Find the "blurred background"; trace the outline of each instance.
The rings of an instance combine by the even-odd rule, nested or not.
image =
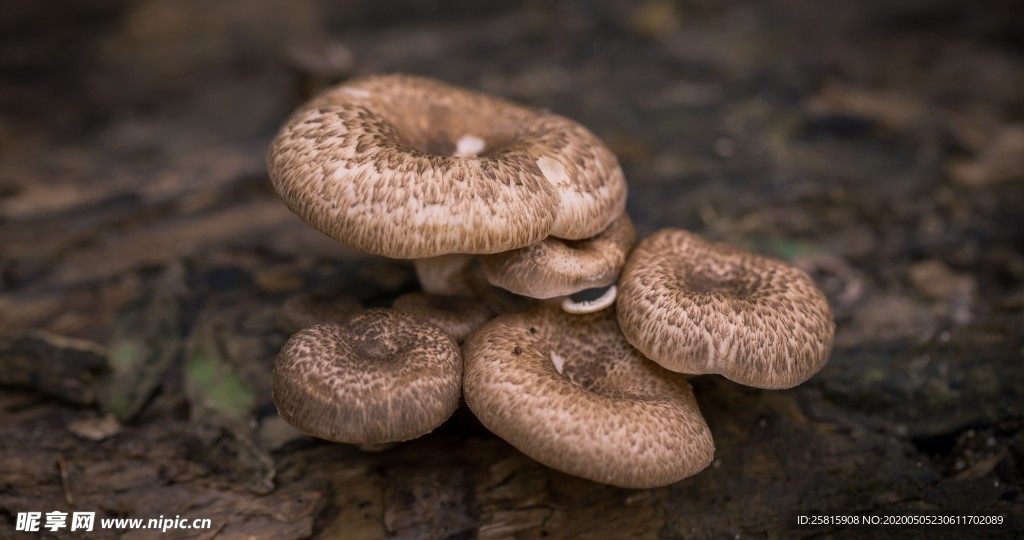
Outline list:
[[[1024,280],[1024,7],[1004,1],[880,0],[826,5],[808,0],[521,2],[201,0],[6,0],[0,10],[0,365],[0,532],[12,528],[17,512],[80,509],[108,516],[211,516],[217,529],[179,534],[194,538],[447,537],[900,537],[951,532],[948,528],[795,527],[797,513],[1004,515],[1007,525],[955,529],[958,535],[1014,538],[1024,534]],[[711,469],[665,489],[634,491],[594,484],[543,468],[487,432],[465,409],[434,434],[377,455],[297,436],[277,419],[268,391],[273,357],[288,334],[277,322],[278,307],[289,295],[326,288],[375,306],[417,286],[409,264],[359,254],[310,230],[278,201],[263,165],[269,142],[290,111],[323,86],[355,76],[383,72],[417,73],[551,110],[588,126],[617,153],[630,184],[629,209],[641,236],[663,227],[679,227],[786,259],[811,274],[828,296],[838,325],[834,354],[822,373],[798,389],[776,392],[747,389],[710,376],[692,380],[719,449]]]

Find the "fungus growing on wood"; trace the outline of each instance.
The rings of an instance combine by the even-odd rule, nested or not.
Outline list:
[[[627,261],[619,283],[620,290],[616,308],[623,334],[641,352],[667,369],[688,374],[720,374],[740,384],[767,389],[789,388],[805,381],[823,367],[830,353],[835,325],[826,298],[805,273],[779,260],[750,252],[725,244],[705,241],[696,235],[682,230],[664,229],[641,241]]]
[[[534,459],[550,467],[599,482],[626,487],[654,487],[672,483],[700,471],[712,462],[714,443],[690,387],[683,377],[659,367],[634,349],[620,333],[614,313],[609,310],[587,315],[570,315],[552,306],[541,306],[525,312],[501,316],[471,335],[465,345],[465,370],[464,393],[467,404],[486,427]]]
[[[617,159],[589,130],[563,117],[424,78],[385,74],[354,80],[324,91],[292,115],[275,138],[268,159],[268,169],[275,188],[287,206],[312,227],[345,244],[385,257],[417,259],[456,253],[496,253],[529,246],[549,236],[573,240],[594,237],[625,210],[626,184]]]
[[[367,310],[352,316],[345,323],[313,326],[297,333],[283,347],[275,363],[273,382],[274,399],[281,417],[304,433],[331,441],[373,446],[412,439],[428,433],[448,419],[458,406],[463,368],[460,350],[453,340],[436,327],[414,316],[396,311],[380,308]]]

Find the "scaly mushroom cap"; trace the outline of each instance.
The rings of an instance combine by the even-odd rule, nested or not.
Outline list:
[[[473,298],[465,296],[436,295],[419,292],[413,292],[398,297],[392,304],[393,309],[419,317],[439,328],[458,343],[463,342],[467,336],[494,317],[494,313],[481,302]]]
[[[524,247],[550,236],[572,239],[590,238],[602,230],[625,209],[626,182],[615,156],[588,130],[566,118],[423,78],[398,75],[363,77],[326,90],[294,113],[275,138],[267,162],[273,184],[288,207],[308,224],[335,239],[365,251],[395,258],[422,258],[454,253],[494,253]]]
[[[452,415],[459,403],[462,369],[460,350],[454,341],[437,328],[414,316],[388,309],[370,309],[355,315],[341,325],[317,325],[295,334],[284,346],[275,363],[273,386],[274,399],[282,418],[304,433],[331,441],[369,445],[409,440],[430,432]]]
[[[549,237],[533,245],[520,249],[479,257],[488,281],[492,284],[518,294],[541,299],[569,295],[583,290],[608,286],[615,282],[636,239],[633,224],[628,215],[624,212],[604,230],[595,236],[584,240],[566,240],[554,237]]]
[[[616,304],[619,323],[626,338],[644,354],[667,369],[688,374],[718,373],[740,384],[767,389],[788,388],[803,383],[823,367],[830,353],[835,327],[826,298],[805,273],[779,260],[749,252],[725,244],[708,242],[693,234],[680,230],[664,229],[641,241],[627,262],[619,282],[619,296]]]
[[[464,393],[467,404],[487,428],[536,460],[548,466],[590,480],[625,487],[654,487],[669,484],[698,472],[710,464],[714,451],[713,440],[688,383],[680,376],[658,367],[629,345],[619,331],[611,310],[587,315],[569,315],[551,306],[545,306],[497,318],[470,336],[465,345]]]

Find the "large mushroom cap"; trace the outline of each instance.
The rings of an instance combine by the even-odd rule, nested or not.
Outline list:
[[[305,433],[331,441],[369,445],[409,440],[430,432],[452,415],[459,402],[462,372],[461,354],[457,345],[439,329],[414,316],[388,309],[370,309],[352,316],[343,324],[313,326],[297,333],[285,344],[275,363],[273,389],[275,402],[283,419]]]
[[[464,348],[466,362],[464,388],[465,401],[486,427],[534,459],[550,467],[599,482],[626,487],[653,487],[668,484],[698,472],[710,464],[714,450],[713,440],[688,383],[679,375],[666,371],[644,357],[625,341],[610,310],[588,315],[569,315],[549,305],[525,312],[498,317],[469,337]]]
[[[535,298],[549,298],[568,295],[587,289],[605,287],[615,282],[635,241],[635,232],[631,219],[624,212],[604,230],[591,238],[583,240],[567,240],[551,237],[530,246],[515,250],[480,257],[481,264],[489,282],[514,293]]]
[[[387,75],[354,80],[327,90],[297,111],[276,136],[267,161],[272,182],[288,207],[310,225],[337,240],[372,253],[397,258],[421,258],[453,253],[494,253],[524,247],[551,235],[571,239],[587,238],[600,232],[625,209],[626,183],[615,156],[588,130],[564,117],[519,106],[503,100],[418,77]]]
[[[708,242],[693,234],[680,230],[664,229],[641,241],[629,258],[620,279],[617,312],[621,328],[628,341],[650,358],[670,370],[691,374],[717,373],[743,385],[773,389],[792,387],[808,379],[826,363],[832,345],[834,325],[826,298],[805,273],[779,260],[749,252],[725,244]]]

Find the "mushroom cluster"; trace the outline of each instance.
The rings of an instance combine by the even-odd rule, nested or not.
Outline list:
[[[373,447],[415,438],[435,429],[455,411],[460,395],[487,428],[542,464],[595,481],[626,487],[653,487],[675,482],[707,467],[715,446],[685,375],[719,374],[742,384],[764,388],[788,388],[809,379],[828,359],[834,327],[827,301],[807,275],[781,261],[704,240],[686,231],[663,229],[639,243],[625,207],[627,184],[614,154],[583,126],[563,117],[416,76],[386,75],[362,78],[328,89],[295,112],[274,139],[268,159],[269,176],[286,205],[312,227],[343,243],[382,256],[412,260],[424,291],[399,297],[389,309],[365,309],[351,301],[332,306],[306,297],[284,304],[290,327],[311,325],[291,336],[275,362],[274,399],[283,418],[304,432],[324,439]]]

